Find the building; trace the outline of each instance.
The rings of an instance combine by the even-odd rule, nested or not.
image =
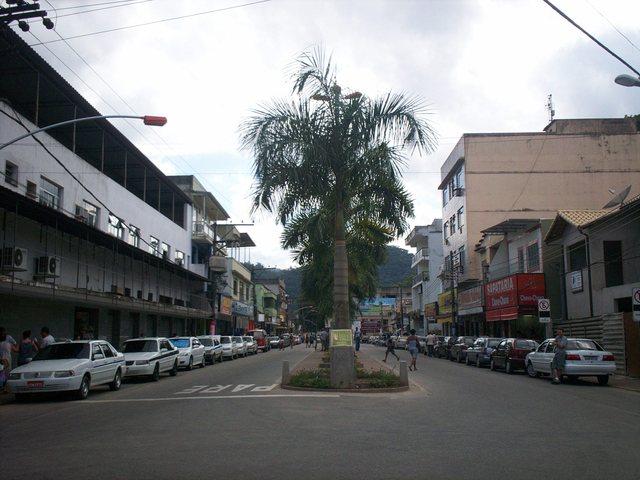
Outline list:
[[[268,327],[268,331],[278,334],[291,331],[293,327],[293,319],[289,317],[289,297],[286,290],[286,285],[284,279],[263,277],[258,280],[261,290],[262,288],[265,301],[265,327]],[[271,320],[271,324],[267,323],[269,317]]]
[[[620,372],[640,377],[640,326],[632,318],[633,303],[632,298],[634,290],[640,288],[640,195],[629,201],[614,208],[595,210],[562,210],[558,212],[545,238],[547,244],[559,246],[563,272],[562,293],[566,312],[563,318],[554,318],[554,324],[563,327],[571,335],[590,336],[615,353]]]
[[[256,283],[254,283],[255,293],[255,299],[257,307],[258,317],[258,323],[260,327],[265,329],[268,333],[275,332],[276,326],[279,325],[279,317],[277,303],[278,295],[261,283]]]
[[[420,334],[426,334],[428,327],[426,322],[434,322],[434,318],[427,314],[437,302],[438,296],[442,291],[442,283],[438,276],[438,272],[443,262],[443,250],[442,219],[434,219],[430,225],[414,227],[405,240],[405,245],[415,248],[416,251],[412,258],[411,267],[414,271],[411,290],[412,302],[411,301],[412,327]]]
[[[167,177],[116,128],[106,120],[95,120],[50,130],[25,139],[0,150],[0,233],[2,240],[2,267],[0,273],[0,299],[1,323],[15,336],[27,328],[35,332],[47,324],[56,338],[97,338],[109,340],[116,346],[132,336],[205,333],[212,310],[203,288],[208,279],[192,267],[191,252],[193,207],[191,199]],[[66,120],[101,115],[51,67],[10,29],[0,29],[0,68],[3,80],[0,85],[0,144],[38,128]]]
[[[553,218],[558,209],[600,209],[609,199],[608,188],[619,190],[630,184],[634,185],[634,194],[638,193],[640,182],[640,137],[637,124],[633,118],[614,118],[610,119],[580,119],[554,120],[541,132],[464,134],[441,168],[442,209],[444,250],[459,285],[474,285],[482,280],[482,269],[478,255],[474,248],[483,230],[506,220]]]

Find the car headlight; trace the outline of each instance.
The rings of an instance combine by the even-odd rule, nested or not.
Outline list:
[[[19,373],[10,373],[9,378],[11,380],[17,380],[21,379],[21,374]]]
[[[139,361],[135,361],[135,365],[148,365],[149,363],[149,361],[147,360],[137,360]]]
[[[74,371],[70,370],[65,370],[67,371],[55,371],[54,373],[54,377],[57,378],[65,378],[70,377],[74,375]]]

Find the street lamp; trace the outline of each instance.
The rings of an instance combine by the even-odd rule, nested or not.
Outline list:
[[[156,116],[146,115],[142,116],[130,115],[97,115],[99,116],[84,117],[65,121],[49,125],[26,133],[11,140],[10,141],[0,145],[0,150],[18,141],[44,131],[58,127],[76,123],[101,119],[114,118],[130,118],[143,120],[144,124],[150,126],[164,126],[167,122],[167,118],[162,116]]]
[[[637,86],[635,87],[640,87],[640,77],[637,78],[633,76],[626,74],[620,74],[622,75],[618,75],[615,79],[615,83],[616,83],[623,86],[630,87]]]

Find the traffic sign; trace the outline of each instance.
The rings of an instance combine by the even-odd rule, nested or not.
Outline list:
[[[634,288],[632,291],[632,303],[633,317],[634,321],[639,322],[640,322],[640,288]]]
[[[550,323],[550,303],[549,299],[541,298],[538,301],[538,314],[540,323]]]

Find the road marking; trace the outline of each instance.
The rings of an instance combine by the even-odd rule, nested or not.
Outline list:
[[[231,393],[236,393],[241,391],[251,389],[250,392],[269,392],[279,385],[278,382],[270,385],[255,386],[255,384],[239,384],[234,386],[233,384],[225,385],[215,385],[211,386],[207,385],[196,385],[174,393],[174,395],[185,395],[197,393],[200,394],[208,394],[219,393],[231,387],[235,387],[231,391]]]
[[[278,383],[274,383],[274,384],[267,386],[260,386],[256,387],[251,390],[253,392],[265,392],[273,390],[277,385],[278,387]]]
[[[199,393],[201,394],[206,393],[218,393],[232,386],[233,385],[215,385],[217,386],[210,387],[200,391]]]
[[[176,393],[174,394],[187,394],[194,393],[198,391],[207,387],[207,385],[201,385],[199,386],[194,386]]]
[[[256,384],[238,384],[232,391],[232,393],[235,393],[246,389],[251,387],[255,385]]]
[[[236,395],[214,396],[175,397],[146,398],[134,399],[93,400],[87,400],[77,403],[82,405],[86,404],[113,403],[155,402],[172,401],[195,400],[239,399],[260,398],[339,398],[343,395],[337,394],[322,393],[318,394],[278,394],[262,395],[258,394],[252,395]]]

